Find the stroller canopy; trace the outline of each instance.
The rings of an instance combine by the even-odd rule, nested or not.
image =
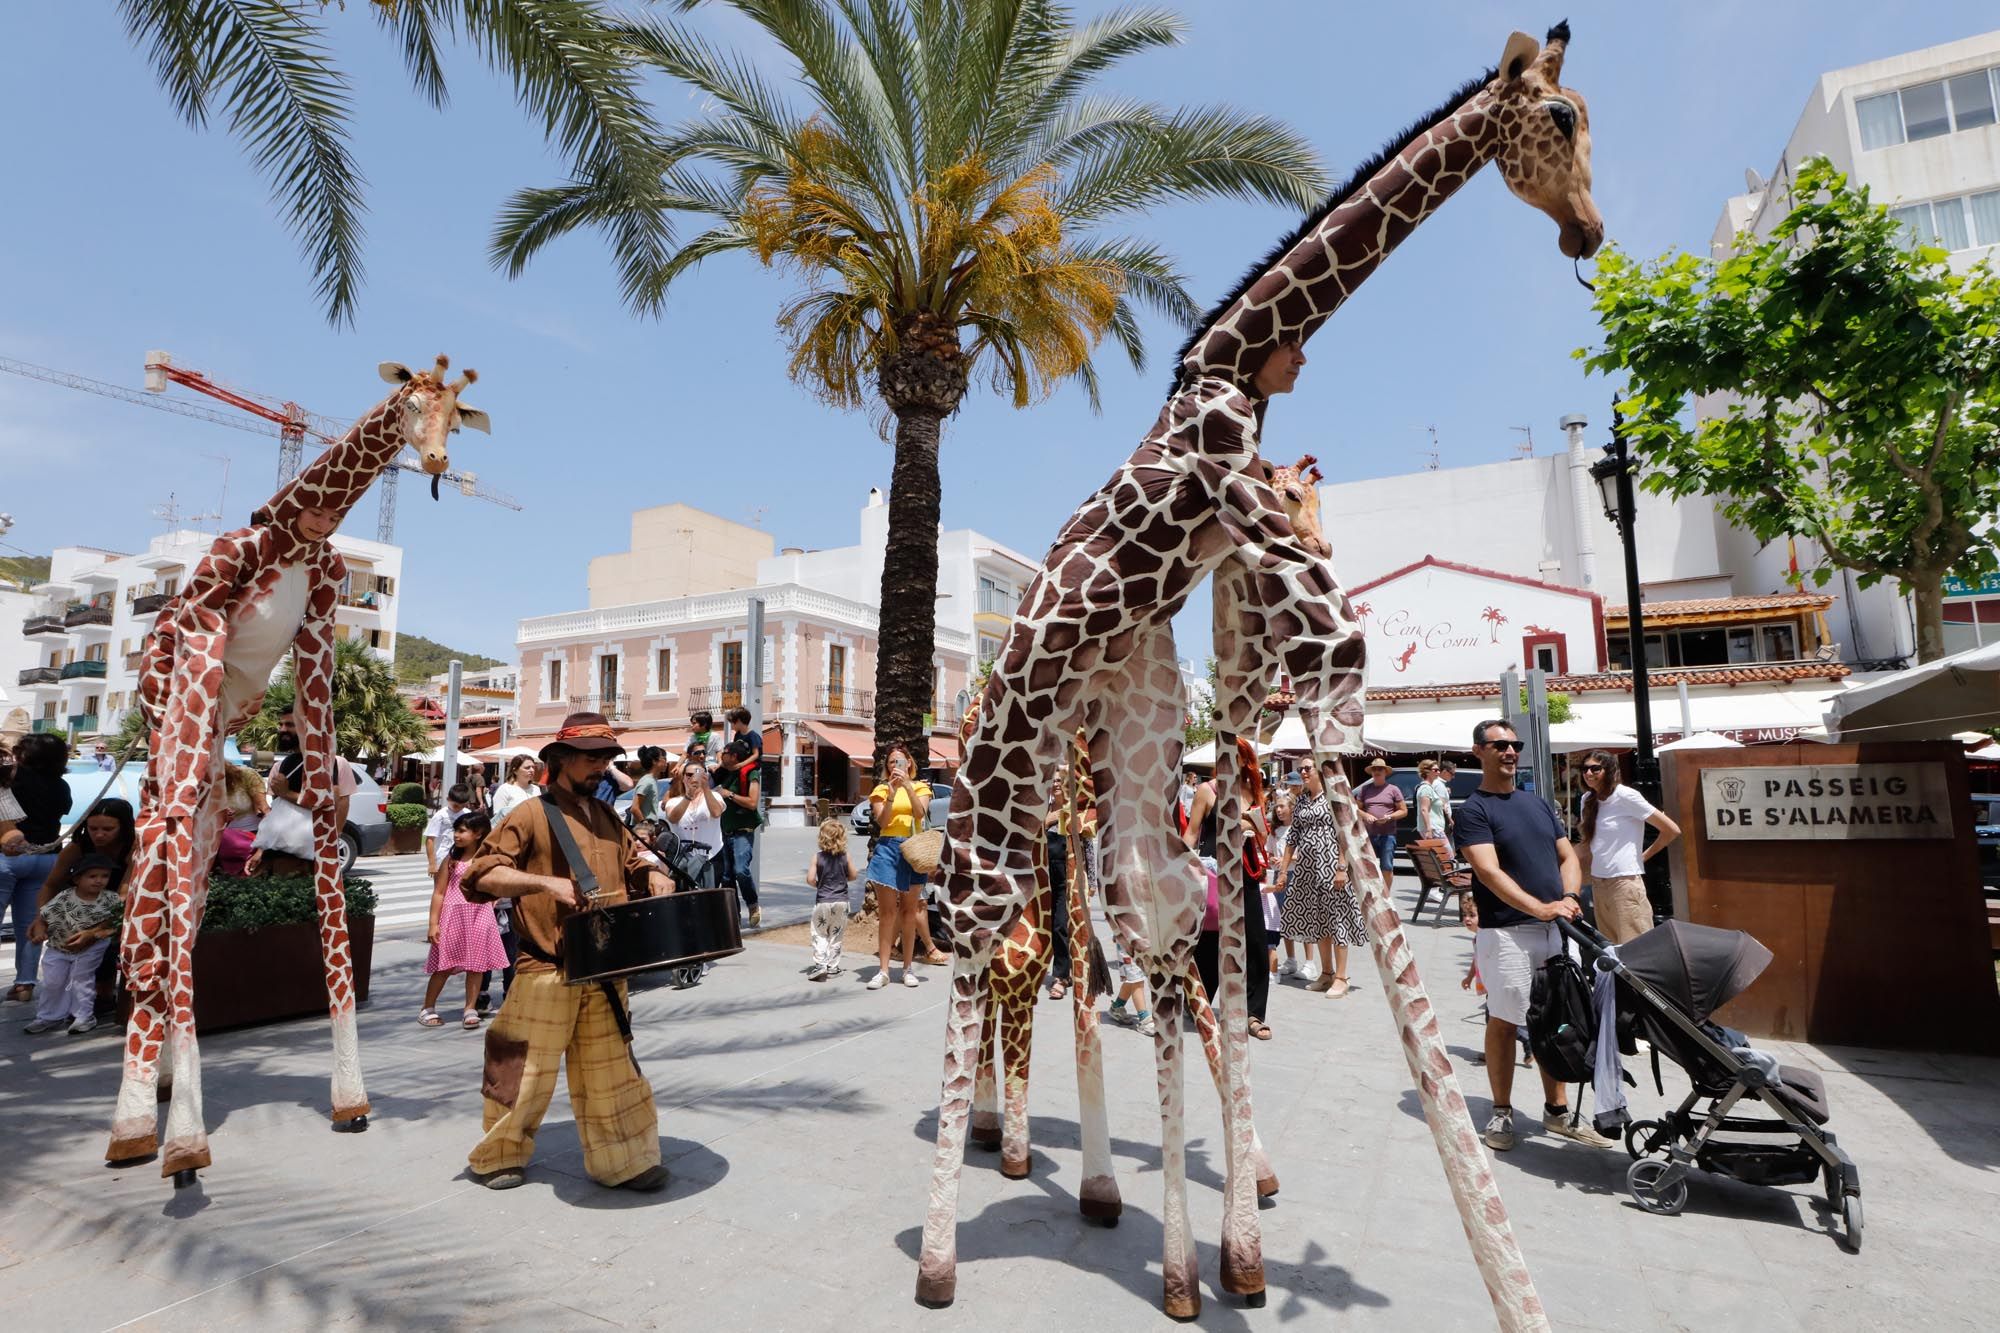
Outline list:
[[[1747,988],[1773,959],[1772,952],[1748,933],[1670,920],[1618,947],[1617,956],[1631,973],[1667,995],[1698,1022],[1707,1021],[1711,1013]]]

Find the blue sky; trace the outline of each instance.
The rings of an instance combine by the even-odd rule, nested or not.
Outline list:
[[[0,28],[13,59],[0,91],[9,185],[0,214],[0,354],[137,387],[148,347],[234,383],[349,419],[379,400],[378,360],[424,363],[441,350],[483,374],[472,401],[493,415],[493,436],[459,435],[453,462],[527,503],[523,514],[404,487],[398,535],[407,552],[401,626],[464,649],[511,657],[515,619],[583,606],[587,557],[624,548],[630,509],[679,500],[768,529],[781,545],[847,545],[869,486],[887,484],[892,459],[867,415],[829,412],[787,381],[772,318],[789,283],[740,256],[712,262],[683,281],[665,319],[641,323],[623,311],[600,243],[583,235],[552,248],[517,282],[491,270],[484,257],[493,212],[514,187],[556,180],[560,169],[498,82],[461,51],[448,110],[435,113],[408,89],[393,45],[358,3],[327,10],[339,58],[356,82],[355,152],[369,179],[367,279],[355,328],[334,331],[317,312],[307,269],[234,140],[182,126],[108,4],[10,5]],[[1593,328],[1550,221],[1521,204],[1487,171],[1427,223],[1315,339],[1300,390],[1271,411],[1265,449],[1285,459],[1311,451],[1334,481],[1419,469],[1434,425],[1445,467],[1505,458],[1530,424],[1539,452],[1560,446],[1557,417],[1580,409],[1602,425],[1611,391],[1569,358]],[[1566,80],[1590,101],[1597,199],[1614,241],[1639,253],[1705,245],[1724,198],[1773,164],[1819,72],[1970,35],[1993,24],[1990,3],[1574,4]],[[1127,63],[1114,88],[1167,103],[1223,102],[1284,118],[1316,143],[1335,178],[1497,56],[1512,27],[1539,32],[1562,13],[1486,2],[1371,7],[1323,0],[1180,0],[1191,29],[1186,45]],[[0,374],[0,506],[18,520],[8,543],[41,553],[61,543],[135,550],[162,527],[151,511],[175,492],[185,513],[216,509],[229,459],[226,517],[233,527],[273,488],[276,442]],[[1106,355],[1101,417],[1072,389],[1024,412],[977,392],[945,435],[943,517],[1037,556],[1078,502],[1126,456],[1157,415],[1177,330],[1155,325],[1145,374]],[[1204,306],[1296,219],[1273,207],[1205,204],[1158,211],[1132,225],[1176,253]],[[1206,653],[1206,599],[1180,617],[1182,655]],[[691,20],[727,43],[750,38],[740,19],[705,10]],[[696,110],[685,88],[661,84],[663,119]],[[372,537],[375,510],[365,502],[348,529]]]

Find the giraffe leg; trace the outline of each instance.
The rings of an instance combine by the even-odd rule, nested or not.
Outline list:
[[[212,1164],[205,1129],[193,998],[193,953],[206,891],[206,866],[198,862],[201,844],[213,841],[203,836],[199,824],[212,821],[205,802],[203,812],[193,819],[173,821],[180,836],[174,840],[175,850],[185,856],[174,869],[168,903],[167,997],[166,1050],[173,1084],[161,1157],[161,1175],[185,1184],[183,1174]]]
[[[982,1017],[990,1001],[988,971],[993,959],[993,938],[989,932],[975,939],[962,929],[954,932],[956,940],[946,1032],[946,1049],[938,1124],[938,1139],[916,1291],[917,1302],[934,1308],[948,1305],[955,1299],[957,1202]]]
[[[982,1022],[973,1107],[970,1124],[969,1141],[972,1147],[987,1151],[997,1151],[1002,1147],[1001,1122],[995,1076],[998,1028],[1000,1016],[998,1002],[992,1002]]]
[[[1082,1180],[1079,1190],[1079,1209],[1083,1216],[1114,1227],[1122,1214],[1122,1202],[1111,1160],[1098,1010],[1080,988],[1072,992],[1082,1153]]]
[[[1156,1073],[1162,1122],[1163,1230],[1163,1309],[1169,1317],[1186,1322],[1200,1314],[1199,1268],[1188,1217],[1186,1195],[1181,1020],[1185,1002],[1178,968],[1170,971],[1162,964],[1147,965],[1154,994]]]
[[[1199,976],[1195,975],[1189,1001],[1206,1062],[1220,1098],[1227,1099],[1228,1082],[1223,1057],[1219,1023],[1213,1009],[1200,989]],[[1253,1121],[1250,1127],[1250,1163],[1256,1179],[1256,1190],[1259,1198],[1273,1197],[1279,1193],[1279,1182],[1269,1162]]]
[[[316,854],[315,895],[332,1027],[334,1058],[331,1086],[334,1127],[364,1129],[370,1107],[363,1085],[358,1049],[353,971],[342,886],[338,871],[337,830],[331,805],[314,810]]]
[[[1000,1034],[1004,1085],[1003,1123],[1001,1171],[1008,1179],[1025,1179],[1030,1170],[1028,1110],[1028,1087],[1035,999],[1038,987],[1028,987],[1025,999],[1017,995],[1004,1014],[1004,1025]]]
[[[124,1065],[106,1160],[117,1165],[151,1158],[158,1150],[160,1068],[168,1015],[165,969],[168,891],[174,867],[186,861],[174,854],[174,842],[187,836],[180,820],[168,820],[151,811],[139,823],[132,873],[125,890],[129,906],[121,930],[121,962],[132,1001],[126,1033]]]

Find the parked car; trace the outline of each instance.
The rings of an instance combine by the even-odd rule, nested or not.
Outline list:
[[[952,783],[946,779],[930,783],[932,795],[927,808],[926,828],[943,828],[948,817],[952,793]],[[875,832],[870,802],[865,797],[854,806],[850,816],[851,826],[855,833],[862,836],[870,836]]]
[[[357,857],[376,854],[390,840],[391,826],[386,815],[388,797],[378,782],[358,765],[352,765],[358,788],[350,799],[346,821],[339,844],[341,874],[346,876]]]

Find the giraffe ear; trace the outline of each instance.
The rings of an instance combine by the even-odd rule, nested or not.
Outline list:
[[[482,410],[459,405],[457,409],[459,423],[464,427],[490,434],[490,419],[487,413]]]
[[[399,363],[383,362],[378,365],[378,373],[383,380],[392,384],[400,384],[409,382],[413,377],[413,373],[405,366]]]
[[[1528,34],[1516,30],[1508,37],[1499,65],[1500,76],[1509,80],[1518,79],[1540,51],[1540,44]]]

